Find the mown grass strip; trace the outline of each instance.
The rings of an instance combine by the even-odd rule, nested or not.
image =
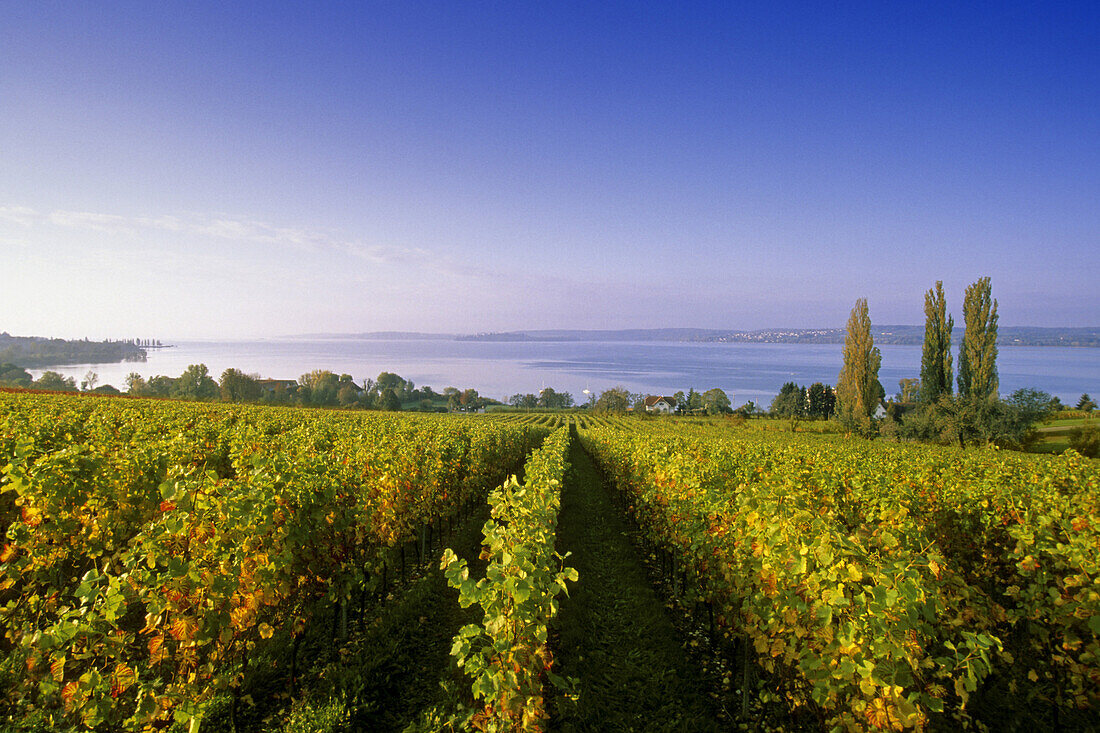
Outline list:
[[[614,508],[602,479],[588,456],[577,444],[570,453],[572,472],[563,492],[558,547],[568,551],[580,577],[562,603],[557,658],[561,673],[577,680],[575,703],[559,695],[554,706],[554,728],[563,731],[705,731],[729,729],[730,722],[708,697],[709,686],[697,665],[691,661],[628,536],[628,526]]]

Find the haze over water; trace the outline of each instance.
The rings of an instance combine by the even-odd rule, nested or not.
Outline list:
[[[272,378],[294,379],[317,368],[352,375],[358,383],[383,371],[395,372],[421,386],[475,388],[483,395],[502,400],[513,393],[536,393],[545,386],[570,393],[581,403],[585,388],[597,393],[618,384],[638,393],[671,394],[677,390],[723,388],[737,405],[751,400],[766,407],[787,380],[807,386],[817,381],[834,385],[842,362],[842,344],[736,344],[644,342],[488,342],[441,340],[296,339],[243,341],[185,341],[172,348],[150,351],[146,362],[56,367],[52,369],[79,381],[89,369],[99,374],[99,384],[111,384],[125,391],[126,374],[179,376],[189,364],[204,363],[216,380],[227,367]],[[1046,391],[1071,405],[1084,393],[1100,394],[1100,349],[1044,347],[1001,347],[997,360],[1002,397],[1024,386]],[[889,397],[898,391],[898,379],[919,377],[921,346],[881,346],[882,362],[879,377]]]

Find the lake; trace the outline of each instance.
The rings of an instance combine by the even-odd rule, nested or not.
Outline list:
[[[271,378],[295,378],[315,368],[350,374],[359,382],[387,370],[439,391],[448,386],[476,388],[483,395],[501,400],[516,392],[537,392],[545,386],[572,393],[581,402],[585,388],[595,393],[620,384],[634,392],[669,395],[679,390],[723,388],[738,405],[750,400],[767,406],[784,382],[835,384],[842,360],[842,345],[685,343],[673,342],[488,342],[440,340],[285,339],[240,341],[184,341],[171,348],[150,350],[147,362],[65,366],[52,369],[80,381],[89,369],[98,373],[100,383],[124,389],[127,374],[179,376],[189,364],[204,363],[216,380],[229,367]],[[1047,347],[1002,347],[997,358],[1002,396],[1019,388],[1030,387],[1051,393],[1067,404],[1075,403],[1082,393],[1100,396],[1100,349]],[[883,346],[880,379],[889,396],[898,392],[898,379],[919,376],[921,346]]]

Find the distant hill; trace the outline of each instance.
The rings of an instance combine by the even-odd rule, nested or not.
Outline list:
[[[766,343],[825,344],[843,343],[846,329],[802,329],[786,328],[745,331],[714,329],[664,328],[660,329],[587,330],[538,330],[488,333],[460,336],[456,340],[471,341],[502,342],[648,341],[655,342]],[[998,345],[1003,346],[1045,346],[1100,347],[1100,328],[1012,327],[1001,326],[998,333]],[[924,325],[885,325],[872,328],[875,343],[882,345],[922,345],[924,336]],[[952,339],[956,342],[962,341],[963,328],[955,328]]]
[[[114,363],[126,361],[146,361],[147,351],[131,342],[52,339],[41,337],[17,337],[3,331],[0,335],[0,363],[11,363],[23,368],[33,368],[71,364],[98,363]]]
[[[486,341],[511,342],[530,341],[559,342],[592,341],[670,341],[679,342],[712,340],[729,332],[704,329],[676,328],[657,329],[593,330],[537,330],[531,331],[484,333],[459,336],[456,340],[465,341]]]
[[[451,340],[477,342],[671,342],[831,344],[843,343],[845,334],[844,328],[813,329],[779,328],[751,330],[677,328],[589,330],[551,329],[478,333],[464,335],[399,331],[382,331],[337,334],[333,333],[304,334],[293,338],[367,340]],[[1017,327],[1000,326],[998,336],[999,346],[1039,346],[1100,347],[1100,328]],[[924,336],[924,325],[885,325],[872,327],[875,343],[881,345],[922,345]],[[953,340],[957,343],[962,340],[963,329],[958,327],[953,330]]]
[[[372,332],[352,333],[326,333],[302,334],[291,338],[316,339],[338,339],[361,340],[453,340],[457,338],[456,334],[430,333],[399,331],[376,331]]]

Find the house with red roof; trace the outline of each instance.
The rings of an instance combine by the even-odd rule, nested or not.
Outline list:
[[[676,401],[673,397],[665,396],[647,396],[644,402],[645,410],[651,413],[672,414],[676,409]]]

